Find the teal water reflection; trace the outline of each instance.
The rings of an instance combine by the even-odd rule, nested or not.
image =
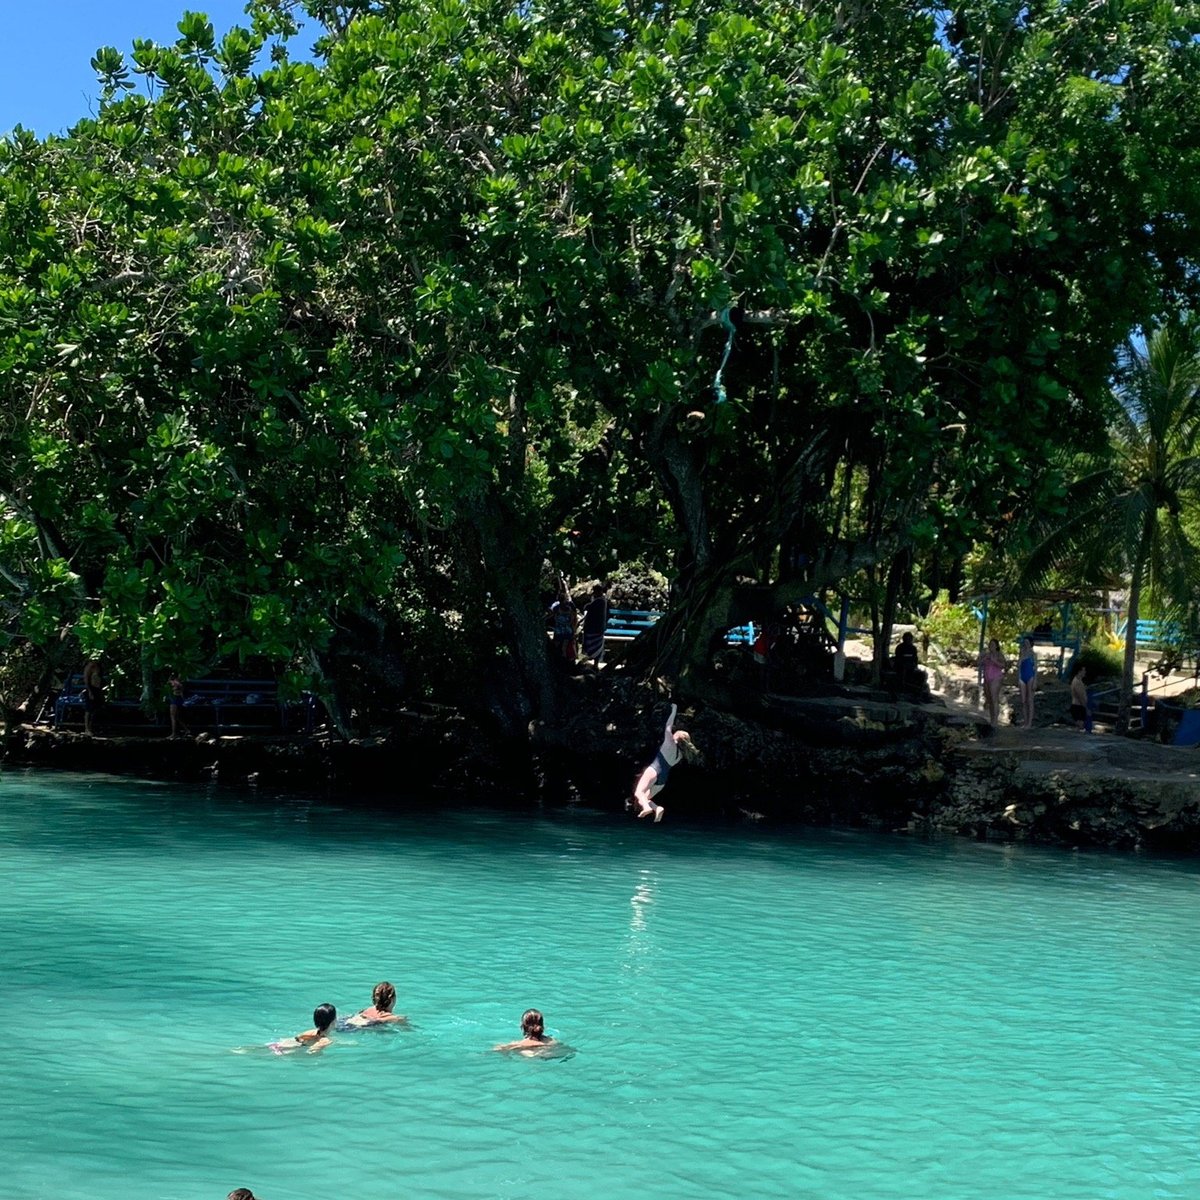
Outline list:
[[[1191,862],[746,827],[649,826],[583,810],[532,814],[437,810],[397,813],[84,776],[9,773],[0,780],[0,869],[6,901],[0,947],[8,1036],[1,1197],[217,1199],[241,1184],[268,1200],[534,1198],[750,1197],[1142,1200],[1200,1195],[1196,1131],[1200,1107],[1200,870]],[[321,1057],[232,1053],[305,1028],[317,1002],[362,1008],[379,979],[394,981],[412,1029],[344,1036]],[[489,1054],[533,1004],[579,1053],[567,1062],[533,1062]]]

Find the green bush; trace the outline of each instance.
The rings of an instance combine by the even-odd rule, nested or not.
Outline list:
[[[1088,642],[1075,657],[1073,663],[1073,670],[1084,665],[1088,671],[1089,682],[1104,679],[1121,678],[1123,666],[1123,656],[1120,650],[1099,642]]]
[[[975,610],[979,605],[969,602],[950,605],[946,593],[942,592],[931,606],[928,615],[917,622],[920,633],[950,656],[956,658],[972,658],[979,653],[980,620]],[[996,638],[1005,654],[1011,656],[1017,653],[1021,637],[1047,618],[1045,606],[1026,602],[991,601],[988,611],[987,639]]]
[[[615,608],[656,611],[663,611],[668,607],[669,587],[666,576],[640,562],[622,563],[609,574],[606,579],[610,606]]]
[[[979,653],[980,621],[975,609],[981,606],[973,602],[950,604],[944,591],[931,606],[928,615],[917,622],[920,632],[949,656],[961,660],[974,657]],[[1061,619],[1056,606],[1033,601],[992,600],[988,610],[987,640],[997,639],[1005,656],[1013,659],[1018,654],[1021,638],[1049,620],[1057,633]],[[1099,621],[1093,614],[1076,608],[1071,615],[1073,629],[1082,625],[1085,633],[1093,632]],[[1094,662],[1095,669],[1107,671],[1107,649],[1098,641],[1094,646],[1097,657]],[[1118,657],[1117,675],[1121,671]]]

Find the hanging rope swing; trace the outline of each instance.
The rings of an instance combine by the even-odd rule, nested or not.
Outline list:
[[[718,313],[719,324],[728,331],[727,339],[721,361],[714,378],[714,389],[716,405],[720,405],[726,403],[727,395],[723,380],[723,374],[729,359],[735,337],[736,329],[730,315],[731,309],[727,306]]]

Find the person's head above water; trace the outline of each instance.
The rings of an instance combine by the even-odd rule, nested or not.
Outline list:
[[[384,981],[377,984],[373,990],[372,999],[374,1007],[383,1012],[391,1012],[396,999],[396,990],[390,982]]]
[[[227,1200],[256,1200],[256,1198],[250,1189],[240,1187],[235,1189],[228,1194]]]
[[[528,1038],[535,1038],[540,1039],[544,1037],[544,1018],[542,1013],[535,1009],[530,1009],[523,1014],[521,1020],[522,1033]]]
[[[318,1033],[324,1033],[333,1025],[336,1019],[336,1008],[331,1004],[325,1003],[317,1006],[313,1014],[313,1022]]]

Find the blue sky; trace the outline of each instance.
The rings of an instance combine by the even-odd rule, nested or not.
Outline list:
[[[98,47],[110,44],[127,53],[134,38],[143,37],[166,43],[177,37],[176,23],[184,10],[207,12],[219,35],[235,24],[244,24],[244,0],[0,0],[0,134],[20,124],[42,136],[63,131],[94,110],[98,87],[89,61]]]

